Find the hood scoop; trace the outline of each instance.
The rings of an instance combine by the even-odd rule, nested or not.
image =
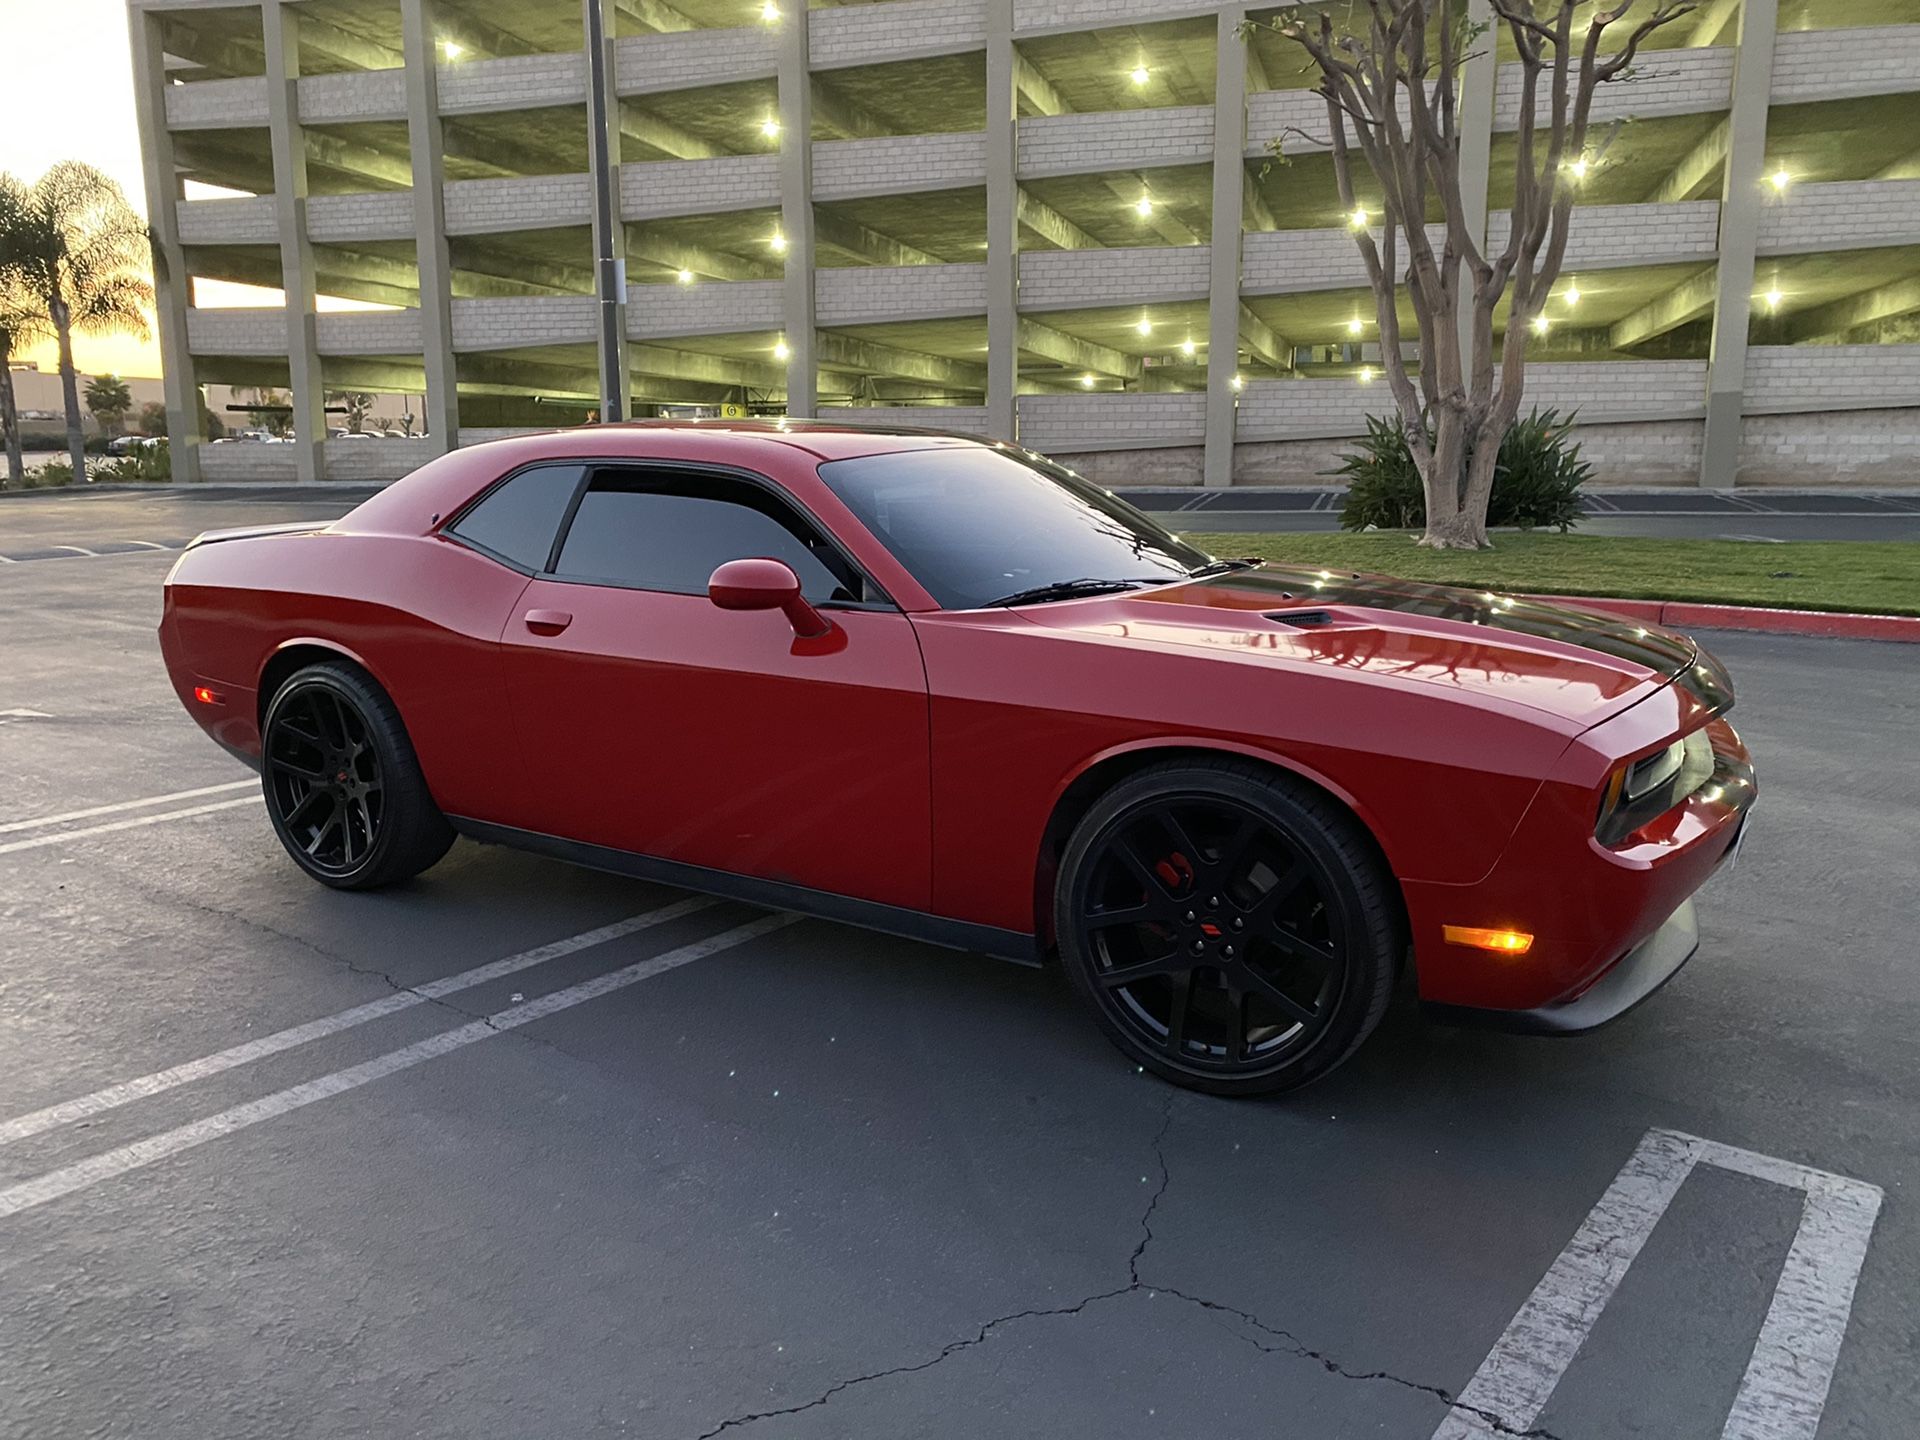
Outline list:
[[[1335,624],[1335,618],[1326,608],[1267,612],[1264,618],[1277,623],[1303,629],[1321,628]]]

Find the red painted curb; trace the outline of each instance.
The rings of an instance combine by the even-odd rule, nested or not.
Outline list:
[[[1675,601],[1652,601],[1604,597],[1536,596],[1540,600],[1602,610],[1635,620],[1681,628],[1727,629],[1753,632],[1920,643],[1920,617],[1738,606]]]

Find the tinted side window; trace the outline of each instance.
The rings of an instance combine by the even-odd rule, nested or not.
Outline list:
[[[496,488],[451,527],[450,533],[534,573],[545,570],[561,523],[585,469],[578,465],[545,465],[524,470]]]
[[[752,557],[776,558],[793,568],[809,601],[859,600],[856,578],[842,573],[844,563],[821,542],[797,532],[800,522],[783,517],[777,501],[740,482],[676,479],[616,474],[597,475],[576,511],[554,571],[564,578],[676,593],[705,594],[713,570],[728,560]]]

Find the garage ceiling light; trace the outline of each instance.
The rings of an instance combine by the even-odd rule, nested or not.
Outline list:
[[[1355,336],[1361,335],[1364,330],[1363,321],[1356,315],[1348,323],[1347,329],[1349,334]]]
[[[1130,73],[1130,79],[1135,86],[1145,86],[1150,78],[1150,73],[1145,64],[1136,66]]]
[[[1543,314],[1534,317],[1531,323],[1533,331],[1537,335],[1544,336],[1549,332],[1550,326],[1549,318]]]
[[[775,253],[784,253],[788,245],[787,239],[782,232],[777,230],[769,237],[768,244]]]
[[[781,127],[779,121],[771,115],[761,121],[760,129],[762,134],[768,138],[777,138],[780,133]]]
[[[784,337],[776,341],[773,351],[776,360],[784,361],[790,358],[791,350]]]
[[[1155,207],[1150,196],[1143,194],[1135,203],[1134,208],[1137,214],[1143,218],[1150,217]]]
[[[689,269],[683,268],[678,271],[677,277],[678,283],[684,285],[692,283],[694,278],[693,274]]]
[[[1096,382],[1095,375],[1088,373],[1081,377],[1081,384],[1083,388],[1092,389]]]
[[[465,51],[465,47],[452,39],[443,39],[440,43],[441,51],[449,61],[457,60]]]
[[[766,0],[759,12],[763,22],[770,24],[777,23],[781,17],[781,12],[774,0]]]
[[[1197,344],[1191,339],[1185,339],[1179,349],[1184,357],[1191,358],[1197,354]]]
[[[1776,193],[1784,193],[1792,181],[1792,174],[1784,167],[1779,167],[1769,177],[1770,182]]]
[[[1349,223],[1352,228],[1359,229],[1367,226],[1369,218],[1368,213],[1363,206],[1357,206],[1348,217]]]

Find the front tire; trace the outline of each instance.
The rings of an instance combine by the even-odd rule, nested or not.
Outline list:
[[[1130,776],[1099,799],[1076,827],[1063,853],[1055,895],[1054,925],[1063,967],[1108,1036],[1132,1061],[1182,1086],[1218,1095],[1249,1096],[1293,1089],[1325,1075],[1349,1057],[1379,1022],[1392,989],[1403,929],[1391,881],[1370,838],[1351,814],[1328,797],[1248,762],[1225,758],[1163,762]]]
[[[411,878],[437,862],[451,845],[455,834],[432,800],[408,735],[391,700],[365,673],[349,663],[328,661],[308,666],[292,674],[272,697],[262,728],[262,785],[272,825],[289,855],[309,876],[333,888],[359,890],[378,888]]]

